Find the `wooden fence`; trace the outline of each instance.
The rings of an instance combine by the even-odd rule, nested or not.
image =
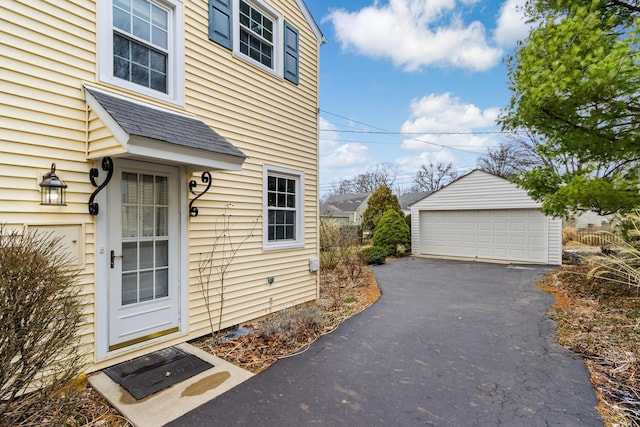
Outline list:
[[[621,237],[617,234],[609,231],[593,230],[592,231],[586,230],[581,230],[577,232],[578,236],[578,241],[584,244],[593,246],[614,245],[619,245],[622,241]]]

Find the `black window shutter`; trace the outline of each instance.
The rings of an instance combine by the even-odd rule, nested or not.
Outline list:
[[[209,39],[231,50],[233,49],[232,36],[232,0],[209,0]]]
[[[284,78],[296,84],[299,84],[299,33],[297,29],[287,22],[285,20],[284,25]]]

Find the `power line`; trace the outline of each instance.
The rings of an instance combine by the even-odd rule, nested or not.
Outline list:
[[[334,142],[343,143],[351,143],[370,144],[393,145],[397,144],[397,141],[371,141],[359,140],[339,139],[335,139]],[[488,148],[496,148],[500,146],[494,145],[458,145],[452,144],[454,145],[447,145],[447,147],[467,147]]]
[[[456,132],[452,131],[448,132],[402,132],[380,131],[366,131],[350,130],[328,129],[318,129],[322,132],[350,133],[363,134],[382,134],[402,136],[421,135],[471,135],[494,134],[514,134],[518,132],[512,131],[468,131],[464,132],[460,131]]]
[[[458,133],[454,132],[446,133],[411,133],[395,132],[375,126],[334,113],[329,112],[321,109],[319,111],[333,116],[379,130],[377,131],[366,131],[346,130],[328,129],[326,130],[320,129],[320,131],[324,131],[344,133],[375,134],[382,134],[398,136],[411,135],[423,135],[427,134],[438,135],[475,134],[467,132],[465,133],[460,132]],[[414,138],[413,141],[427,144],[451,150],[481,155],[486,153],[461,148],[457,148],[453,145],[440,144],[422,139]],[[496,131],[487,131],[486,133],[490,133],[499,134],[508,132]],[[479,134],[484,132],[476,132]]]
[[[327,114],[369,127],[379,130],[377,131],[340,130],[338,129],[320,129],[320,131],[330,132],[349,133],[374,134],[384,134],[405,136],[416,135],[464,135],[487,134],[516,134],[516,131],[454,131],[432,132],[403,132],[391,131],[360,121],[344,116],[321,109],[320,112]]]

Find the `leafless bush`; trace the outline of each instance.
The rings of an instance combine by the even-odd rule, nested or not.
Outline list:
[[[208,251],[200,254],[197,279],[207,312],[211,331],[212,338],[216,338],[216,332],[219,336],[222,328],[223,313],[225,301],[225,278],[241,246],[254,236],[254,232],[259,222],[260,216],[252,222],[249,232],[238,241],[234,241],[231,235],[232,230],[231,215],[228,211],[234,206],[229,203],[221,216],[217,217],[212,229],[212,240]],[[217,327],[214,323],[216,319],[214,307],[214,291],[218,293]]]
[[[358,276],[362,270],[363,260],[358,250],[360,243],[359,228],[355,226],[342,226],[337,222],[333,220],[323,220],[320,224],[321,267],[322,271],[333,271],[337,269],[344,271],[348,271],[349,277]]]
[[[306,340],[310,335],[318,334],[323,328],[325,319],[323,313],[314,305],[305,305],[281,311],[268,317],[260,326],[257,333],[263,339],[276,343],[280,343],[285,346],[291,348],[295,347]]]
[[[23,230],[8,230],[0,224],[0,425],[12,425],[29,424],[30,416],[48,406],[48,402],[56,402],[55,416],[65,420],[71,407],[65,399],[60,400],[61,396],[73,397],[74,393],[59,391],[82,371],[83,361],[78,349],[79,339],[77,332],[82,320],[82,311],[75,284],[77,272],[71,265],[67,254],[61,253],[58,240],[49,235]]]

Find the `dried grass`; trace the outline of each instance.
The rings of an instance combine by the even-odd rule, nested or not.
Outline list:
[[[72,389],[68,388],[62,392],[57,393],[55,398],[44,400],[37,394],[23,396],[12,408],[12,411],[22,411],[21,422],[17,423],[12,422],[11,426],[29,427],[52,426],[64,426],[73,427],[78,426],[99,427],[127,427],[132,425],[127,419],[123,417],[98,393],[87,385],[86,376],[74,384]],[[4,425],[0,419],[0,425]]]
[[[557,301],[550,316],[558,323],[559,339],[560,344],[574,351],[582,356],[591,374],[591,378],[600,401],[599,410],[607,426],[640,426],[640,298],[637,293],[637,289],[613,284],[587,275],[589,266],[567,266],[562,270],[550,273],[541,284],[544,289],[553,293]]]
[[[569,242],[578,240],[578,233],[576,228],[574,227],[567,226],[562,228],[562,244],[565,245]]]

